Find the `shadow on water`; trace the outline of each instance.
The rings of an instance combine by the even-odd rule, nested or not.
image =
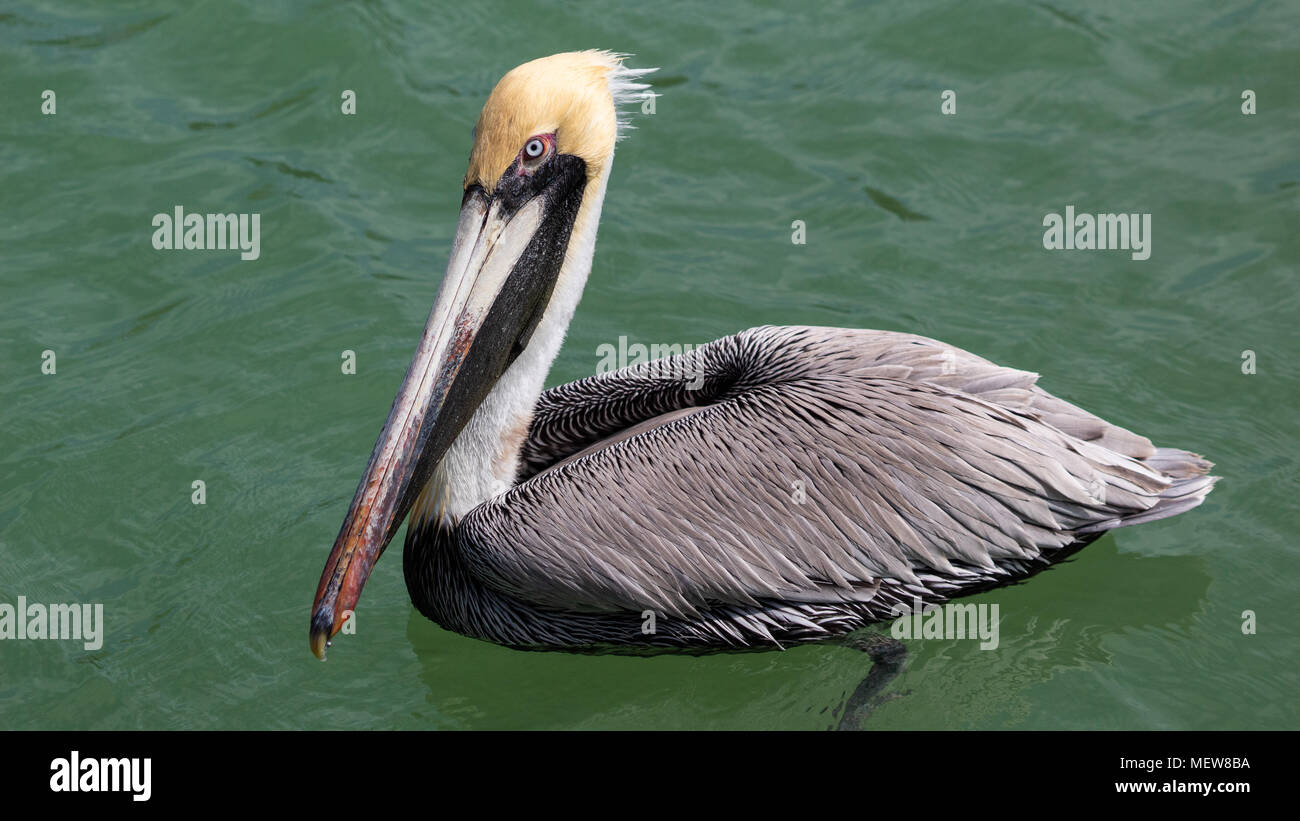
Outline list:
[[[801,647],[782,652],[639,658],[514,651],[442,631],[412,609],[406,631],[439,726],[455,728],[620,726],[635,722],[645,726],[714,726],[709,720],[729,716],[715,726],[762,728],[768,726],[836,727],[847,704],[858,712],[844,723],[866,729],[895,723],[933,728],[1019,724],[1025,691],[1068,671],[1084,671],[1112,664],[1109,640],[1138,631],[1161,631],[1173,642],[1188,634],[1205,601],[1210,581],[1199,556],[1143,556],[1119,551],[1114,535],[1106,536],[1062,564],[1022,583],[963,599],[962,603],[998,605],[998,647],[987,651],[971,640],[906,640],[907,656],[884,677],[864,652],[831,645]],[[871,705],[852,705],[849,695],[867,683]],[[791,714],[802,715],[803,725],[789,725]],[[888,636],[887,622],[869,629]]]
[[[1118,551],[1115,535],[1107,535],[1065,562],[1024,582],[960,600],[962,604],[998,605],[997,648],[981,651],[979,640],[911,639],[904,642],[909,652],[901,671],[883,688],[869,688],[872,704],[855,703],[851,686],[836,713],[848,706],[861,714],[923,708],[932,713],[932,728],[989,726],[989,718],[999,717],[999,724],[1019,721],[1018,710],[1024,691],[1066,672],[1111,666],[1114,656],[1107,646],[1112,639],[1137,632],[1159,632],[1173,641],[1186,641],[1206,601],[1211,579],[1200,556],[1144,556]],[[888,624],[873,629],[888,633]],[[895,696],[905,692],[909,695],[900,701]],[[860,729],[872,728],[870,719]]]
[[[1171,652],[1181,655],[1202,644],[1192,632],[1207,602],[1211,579],[1200,556],[1143,556],[1118,551],[1115,535],[1108,535],[1065,563],[1020,584],[965,599],[963,603],[999,605],[998,647],[981,651],[978,641],[942,640],[909,640],[907,670],[889,687],[889,691],[909,690],[913,694],[878,711],[869,726],[887,711],[908,710],[914,727],[922,716],[921,726],[932,728],[995,727],[1030,723],[1036,726],[1062,726],[1068,710],[1049,716],[1028,714],[1028,690],[1070,672],[1100,677],[1113,664],[1116,644],[1140,632],[1173,646]]]

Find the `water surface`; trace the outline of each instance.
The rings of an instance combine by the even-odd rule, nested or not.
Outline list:
[[[1300,610],[1296,603],[1297,216],[1300,20],[1296,2],[1002,3],[666,4],[470,2],[18,3],[0,15],[0,391],[0,602],[104,602],[108,634],[96,652],[70,641],[0,642],[0,726],[11,728],[823,728],[868,669],[863,655],[831,647],[698,658],[617,658],[515,652],[447,633],[412,611],[395,551],[377,565],[357,614],[359,635],[342,637],[323,666],[308,653],[305,628],[318,575],[419,334],[444,266],[476,113],[497,78],[519,62],[558,51],[599,46],[637,54],[632,65],[659,66],[657,108],[619,148],[590,284],[549,383],[590,375],[606,343],[700,343],[762,323],[884,328],[928,334],[1008,365],[1041,373],[1047,389],[1163,443],[1205,453],[1224,480],[1195,513],[1107,535],[1066,566],[974,601],[1000,605],[1000,649],[965,641],[912,641],[909,665],[869,724],[881,728],[1297,728]],[[151,218],[179,204],[189,210],[261,213],[261,256],[153,250]],[[1042,218],[1065,209],[1153,214],[1153,255],[1044,251]],[[342,90],[357,92],[357,115],[339,113]],[[41,116],[42,90],[57,92],[57,114]],[[1241,114],[1242,89],[1256,91],[1258,114]],[[939,112],[944,89],[957,92],[957,115]],[[357,374],[341,374],[341,351],[357,352]],[[806,221],[807,245],[791,244],[792,221]],[[41,374],[42,351],[57,353],[57,374]],[[1258,634],[1242,635],[1244,610],[1258,614]],[[206,505],[191,504],[193,480],[206,482]],[[1257,374],[1241,373],[1244,350],[1256,352]]]

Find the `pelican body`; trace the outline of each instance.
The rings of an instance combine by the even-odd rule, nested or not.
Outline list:
[[[1160,447],[1042,390],[1034,373],[1007,368],[932,339],[896,332],[795,326],[754,328],[673,357],[541,390],[589,274],[616,141],[627,127],[617,112],[652,95],[641,71],[626,68],[619,55],[591,50],[538,59],[510,71],[493,90],[478,121],[448,268],[424,332],[321,576],[311,616],[310,645],[319,658],[355,606],[371,568],[409,514],[403,561],[408,592],[421,613],[447,629],[514,648],[590,651],[708,651],[774,648],[836,639],[905,610],[1019,581],[1063,559],[1110,529],[1175,515],[1200,504],[1214,484],[1209,463],[1187,451]]]

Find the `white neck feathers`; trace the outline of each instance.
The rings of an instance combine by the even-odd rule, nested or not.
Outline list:
[[[547,376],[579,302],[591,268],[599,222],[612,160],[612,156],[595,179],[588,183],[550,301],[527,346],[501,376],[445,455],[411,511],[412,523],[434,517],[458,520],[473,508],[513,486],[518,467],[520,451]]]

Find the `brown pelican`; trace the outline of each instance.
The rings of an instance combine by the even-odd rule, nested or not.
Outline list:
[[[310,647],[320,657],[355,605],[373,565],[410,513],[403,569],[411,600],[424,615],[447,629],[520,649],[709,651],[777,647],[839,639],[916,601],[935,603],[1017,581],[1059,561],[1110,529],[1176,515],[1200,504],[1216,481],[1199,455],[1153,444],[1042,390],[1034,373],[1004,367],[932,339],[897,332],[814,327],[758,327],[709,343],[684,355],[598,375],[543,392],[542,386],[587,280],[616,141],[626,127],[618,108],[651,94],[641,75],[608,51],[552,55],[514,68],[493,89],[478,120],[450,260],[431,315],[321,576],[310,623]]]

